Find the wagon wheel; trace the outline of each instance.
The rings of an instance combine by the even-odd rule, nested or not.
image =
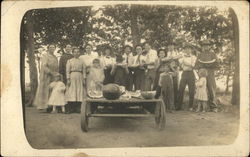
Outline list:
[[[81,107],[81,127],[82,131],[87,132],[88,131],[88,127],[89,119],[87,115],[86,108],[86,103],[83,103]]]

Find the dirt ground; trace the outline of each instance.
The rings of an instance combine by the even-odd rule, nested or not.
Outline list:
[[[73,114],[56,114],[40,113],[33,107],[26,107],[25,109],[26,121],[26,136],[31,146],[38,149],[61,148],[94,148],[117,147],[142,147],[175,146],[187,146],[220,145],[229,144],[233,143],[238,133],[238,127],[239,117],[237,114],[221,112],[217,113],[210,112],[204,113],[198,113],[186,111],[177,111],[173,113],[167,113],[167,124],[165,129],[161,131],[157,129],[153,118],[90,118],[90,130],[86,133],[81,131],[80,124],[80,114],[75,113]]]

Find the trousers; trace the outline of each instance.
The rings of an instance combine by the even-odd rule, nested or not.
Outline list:
[[[181,109],[183,104],[184,91],[185,91],[186,86],[188,86],[189,94],[189,108],[191,108],[192,107],[194,102],[195,86],[195,77],[193,71],[183,71],[180,82],[179,90],[178,101],[178,109]]]

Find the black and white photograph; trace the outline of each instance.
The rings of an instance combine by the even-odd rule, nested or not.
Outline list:
[[[240,48],[240,30],[239,19],[233,7],[208,5],[192,5],[141,3],[119,3],[111,4],[107,2],[81,6],[55,7],[34,8],[26,11],[21,20],[19,35],[19,44],[20,52],[15,52],[15,55],[20,55],[20,72],[19,81],[21,86],[22,112],[23,116],[18,118],[23,121],[24,132],[28,143],[33,149],[44,150],[56,149],[115,148],[137,148],[219,146],[232,145],[239,135],[241,108],[240,98],[241,94],[240,56],[250,52],[243,52]],[[246,75],[250,73],[246,70]]]

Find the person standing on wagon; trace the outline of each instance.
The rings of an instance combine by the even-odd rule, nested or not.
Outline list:
[[[59,63],[59,73],[62,75],[64,84],[67,84],[66,69],[66,65],[68,60],[74,57],[73,56],[71,53],[72,48],[70,44],[67,44],[65,48],[65,54],[64,52],[60,58]]]
[[[53,80],[54,75],[57,73],[58,73],[58,62],[57,58],[54,54],[54,52],[56,48],[55,44],[49,44],[48,47],[48,53],[47,53],[42,56],[41,63],[41,69],[39,77],[39,81],[40,81],[38,86],[34,102],[33,104],[40,110],[47,109],[48,107],[49,91],[49,85]]]
[[[155,63],[158,57],[157,55],[157,51],[152,49],[151,48],[150,44],[146,42],[145,44],[144,42],[144,48],[147,54],[147,70],[145,80],[145,90],[147,91],[151,91],[153,87],[153,82],[154,84],[156,70]]]
[[[66,99],[68,103],[69,109],[67,109],[67,113],[70,113],[72,110],[73,107],[77,112],[80,107],[81,103],[84,99],[84,97],[86,94],[84,90],[86,83],[86,69],[84,63],[79,59],[80,53],[80,52],[79,48],[74,48],[72,51],[74,58],[68,60],[66,67],[67,83],[68,89],[67,87],[66,95]],[[77,106],[77,110],[76,108]]]
[[[208,103],[209,107],[213,110],[216,111],[217,105],[215,101],[216,91],[216,83],[214,73],[218,66],[218,60],[216,55],[211,49],[211,44],[209,40],[205,40],[201,43],[202,47],[202,52],[198,55],[195,68],[196,67],[198,69],[205,68],[207,72],[207,80],[208,98],[209,98]]]
[[[177,110],[179,110],[181,109],[183,105],[183,101],[184,93],[186,87],[188,84],[189,96],[189,109],[191,109],[193,105],[194,100],[195,88],[195,76],[193,70],[195,65],[196,59],[197,58],[193,55],[192,54],[192,49],[193,47],[191,45],[187,44],[184,49],[184,55],[183,57],[179,59],[180,67],[181,67],[183,71],[181,77],[179,89],[178,100],[178,105]]]

